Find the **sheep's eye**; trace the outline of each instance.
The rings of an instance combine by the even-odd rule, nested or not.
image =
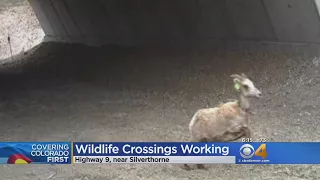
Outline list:
[[[243,87],[246,91],[247,90],[249,89],[248,85],[243,85]]]

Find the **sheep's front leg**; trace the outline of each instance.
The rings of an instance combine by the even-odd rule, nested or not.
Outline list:
[[[251,136],[252,134],[250,129],[249,128],[245,128],[244,133],[244,137],[247,138],[251,138]]]

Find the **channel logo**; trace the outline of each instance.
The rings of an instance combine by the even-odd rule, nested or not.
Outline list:
[[[245,144],[240,147],[240,154],[243,158],[248,159],[254,157],[252,156],[260,157],[265,160],[268,155],[266,148],[266,144],[261,144],[257,150],[255,150],[255,149],[252,145],[248,144]]]

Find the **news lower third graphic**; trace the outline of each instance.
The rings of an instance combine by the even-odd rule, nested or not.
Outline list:
[[[203,143],[194,143],[190,142],[186,143],[176,142],[0,142],[0,164],[87,164],[182,164],[274,164],[320,164],[320,142],[249,142]]]
[[[0,142],[0,164],[71,164],[71,147],[72,147],[70,142]]]

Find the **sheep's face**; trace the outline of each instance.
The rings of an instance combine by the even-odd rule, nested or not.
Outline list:
[[[240,75],[242,76],[238,75],[233,75],[230,77],[234,77],[234,81],[236,90],[240,91],[245,97],[252,97],[261,98],[262,94],[260,90],[256,88],[252,81],[250,79],[249,80],[245,74]]]
[[[256,88],[251,80],[247,79],[244,79],[241,83],[241,90],[243,95],[247,97],[254,97],[261,98],[262,94],[261,91]]]

